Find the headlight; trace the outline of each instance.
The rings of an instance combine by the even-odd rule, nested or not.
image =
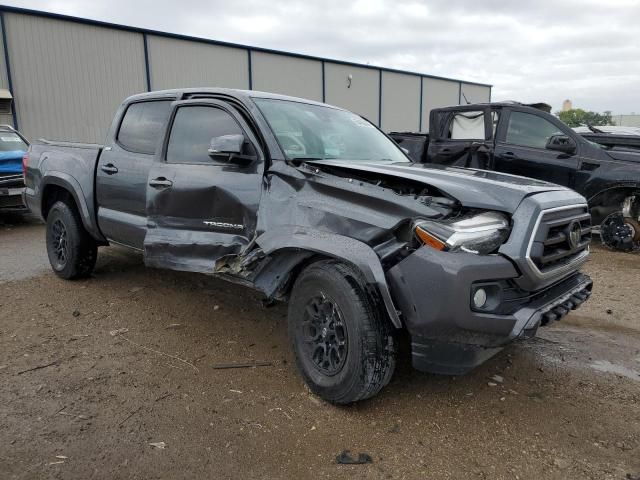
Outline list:
[[[462,251],[479,254],[486,254],[493,253],[507,238],[510,232],[509,219],[504,215],[497,212],[485,212],[474,216],[450,223],[439,222],[430,220],[422,220],[416,223],[415,228],[416,236],[425,244],[438,250],[455,251]]]

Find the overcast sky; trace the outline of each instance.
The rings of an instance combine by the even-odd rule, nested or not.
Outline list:
[[[575,107],[598,111],[611,110],[615,113],[640,112],[640,0],[531,0],[527,2],[508,0],[432,0],[426,1],[360,0],[351,2],[346,0],[84,0],[8,0],[4,4],[214,39],[457,78],[493,84],[493,100],[545,101],[558,110],[565,98],[571,99]]]

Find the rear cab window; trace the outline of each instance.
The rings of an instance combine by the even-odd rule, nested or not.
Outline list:
[[[163,133],[164,126],[169,116],[172,100],[164,100],[146,101],[133,103],[127,108],[119,128],[117,136],[117,141],[120,146],[130,152],[153,155],[155,152],[160,139]]]
[[[452,140],[485,140],[485,117],[483,111],[467,111],[454,114],[449,126],[449,133],[448,137]]]

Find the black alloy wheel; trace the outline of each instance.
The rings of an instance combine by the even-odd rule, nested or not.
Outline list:
[[[319,372],[331,376],[337,374],[344,366],[348,353],[347,332],[344,322],[342,313],[334,301],[323,294],[319,296],[311,298],[307,304],[302,322],[302,332],[304,339],[306,353],[312,360]]]

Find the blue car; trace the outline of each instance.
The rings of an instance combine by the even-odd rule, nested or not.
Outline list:
[[[22,165],[23,158],[27,151],[29,145],[27,140],[17,131],[8,125],[0,125],[0,211],[25,211],[27,209],[22,200],[22,194],[24,190],[24,183]]]

